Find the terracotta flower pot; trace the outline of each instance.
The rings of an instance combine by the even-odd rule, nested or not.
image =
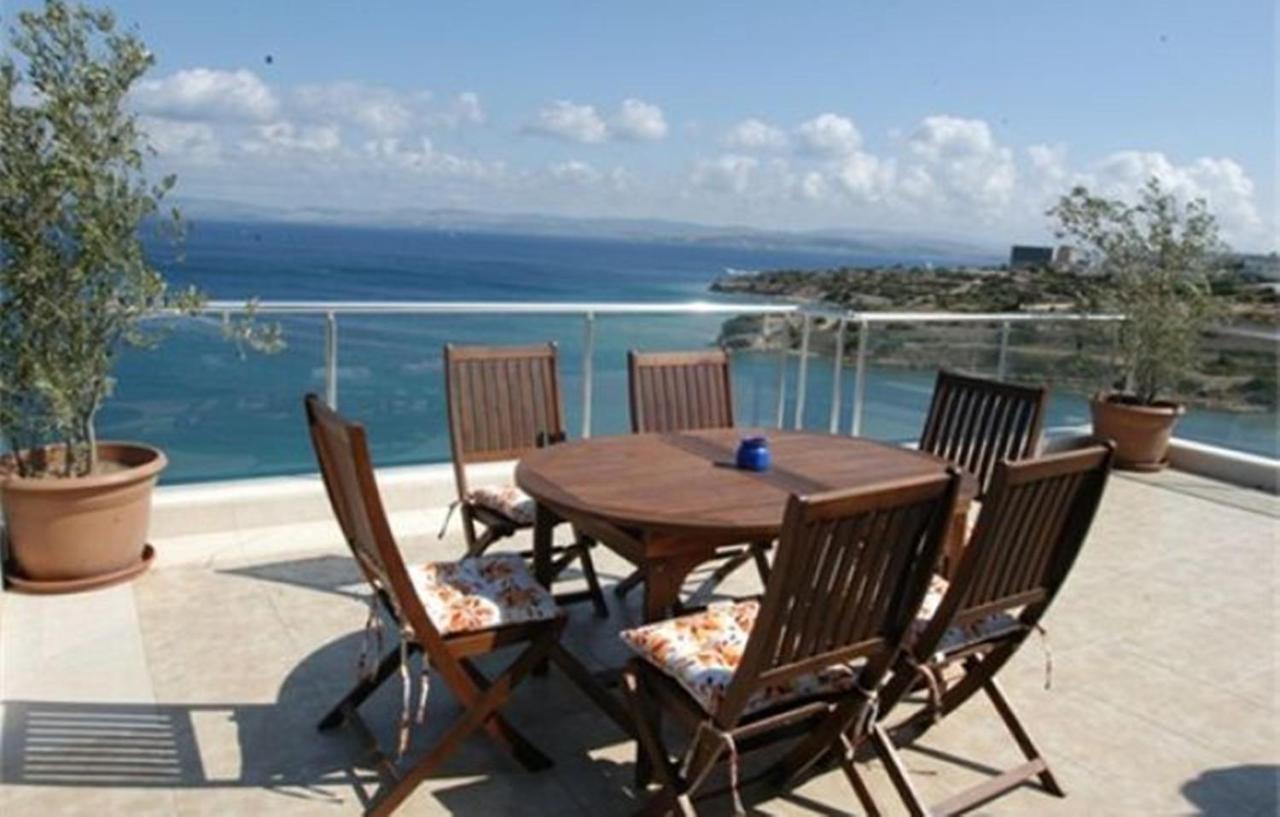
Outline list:
[[[1115,441],[1116,447],[1114,464],[1117,468],[1140,471],[1159,471],[1168,465],[1168,449],[1174,426],[1185,410],[1184,405],[1168,402],[1162,402],[1151,405],[1142,404],[1125,395],[1113,394],[1099,394],[1091,402],[1091,412],[1095,436]]]
[[[102,443],[98,445],[99,460],[112,466],[95,475],[69,478],[28,478],[9,476],[0,481],[9,549],[8,580],[15,588],[32,592],[73,592],[116,583],[140,574],[148,567],[155,553],[146,542],[153,489],[159,473],[168,463],[160,450],[136,443]]]

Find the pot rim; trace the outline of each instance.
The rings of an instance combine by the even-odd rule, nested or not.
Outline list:
[[[103,474],[72,477],[23,477],[15,474],[0,477],[0,487],[27,492],[51,492],[105,488],[133,483],[154,477],[167,466],[168,460],[163,450],[145,443],[129,441],[99,441],[96,446],[100,453],[111,449],[142,451],[152,456],[141,464]]]
[[[1121,392],[1097,392],[1092,399],[1092,403],[1131,412],[1151,415],[1179,417],[1186,413],[1186,405],[1180,402],[1168,401],[1162,401],[1152,405],[1116,401],[1112,398],[1120,396],[1128,396]]]

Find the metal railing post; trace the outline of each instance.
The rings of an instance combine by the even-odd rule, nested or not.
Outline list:
[[[1002,321],[1000,329],[1000,335],[997,368],[997,379],[1002,380],[1006,379],[1007,367],[1007,356],[1011,325],[1009,321]]]
[[[780,429],[785,425],[786,388],[789,336],[779,349],[779,357],[777,387],[776,427]],[[789,329],[786,325],[786,318],[783,317],[784,333],[789,335]],[[766,321],[770,320],[767,316]]]
[[[338,351],[337,324],[336,315],[332,310],[326,313],[324,346],[325,398],[327,405],[332,409],[336,410],[338,393],[337,372],[337,359]]]
[[[832,389],[832,395],[829,422],[829,433],[833,434],[838,433],[839,419],[842,397],[842,387],[843,359],[847,318],[841,317],[837,325],[836,340],[833,358]]]
[[[582,424],[581,437],[586,438],[591,437],[592,421],[592,404],[594,361],[595,329],[595,312],[587,311],[585,317],[583,352],[582,396]]]
[[[864,318],[859,320],[859,332],[856,356],[854,391],[853,399],[851,428],[850,433],[854,436],[860,435],[862,430],[862,420],[865,392],[865,369],[870,323]]]
[[[801,346],[797,380],[797,394],[793,422],[794,429],[802,430],[807,388],[807,375],[810,341],[812,318],[807,312],[803,317]]]

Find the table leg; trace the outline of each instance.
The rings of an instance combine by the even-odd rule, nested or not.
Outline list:
[[[679,598],[679,593],[689,573],[698,565],[712,557],[713,554],[700,553],[695,555],[653,558],[648,566],[645,579],[644,622],[657,621],[669,616],[673,607]]]
[[[553,531],[557,520],[554,514],[539,503],[536,508],[533,536],[533,565],[535,579],[550,592],[555,578],[553,560]]]
[[[555,578],[555,571],[553,561],[553,535],[557,517],[547,508],[540,503],[536,507],[533,535],[533,564],[535,580],[550,592]],[[546,676],[548,669],[548,660],[542,660],[535,665],[531,673],[536,676]]]

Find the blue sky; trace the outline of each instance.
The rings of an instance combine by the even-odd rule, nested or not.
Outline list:
[[[1275,247],[1277,28],[1275,2],[1079,2],[601,3],[443,4],[420,2],[148,2],[112,3],[122,20],[137,23],[159,62],[136,98],[168,166],[179,172],[181,194],[279,206],[323,205],[355,210],[453,206],[486,210],[670,218],[793,228],[887,228],[994,239],[1043,237],[1045,204],[1075,181],[1122,196],[1154,172],[1182,194],[1209,197],[1230,239],[1246,249]],[[0,0],[4,16],[26,5]]]

